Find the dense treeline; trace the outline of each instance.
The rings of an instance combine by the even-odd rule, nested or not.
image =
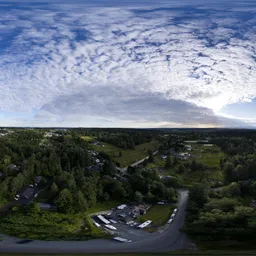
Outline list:
[[[122,202],[137,201],[145,200],[151,202],[155,202],[159,200],[165,200],[172,201],[176,197],[173,188],[161,181],[156,171],[149,171],[145,169],[136,169],[130,168],[126,177],[121,177],[117,174],[117,170],[110,157],[106,154],[102,153],[98,156],[104,165],[97,171],[89,168],[94,162],[92,155],[88,153],[88,143],[81,139],[79,134],[73,131],[69,132],[66,136],[53,136],[47,137],[45,131],[37,130],[21,130],[1,140],[0,156],[2,160],[0,170],[4,174],[1,178],[0,191],[0,196],[12,200],[13,196],[22,188],[31,183],[36,176],[44,176],[43,183],[47,188],[47,202],[55,204],[58,208],[60,212],[66,213],[83,212],[92,207],[99,201],[108,201],[113,200]],[[136,143],[150,139],[152,136],[147,133],[142,137],[139,132],[134,136]],[[9,164],[15,164],[18,168],[9,168]],[[128,139],[130,134],[124,134]],[[115,139],[121,134],[117,133]]]
[[[211,138],[211,142],[216,144],[226,153],[226,157],[220,158],[220,167],[223,172],[225,186],[219,189],[213,190],[207,186],[200,184],[194,186],[190,189],[189,204],[187,211],[186,223],[185,230],[191,235],[202,241],[215,241],[219,242],[224,241],[233,245],[242,243],[247,244],[253,241],[256,234],[256,210],[250,206],[250,199],[256,198],[256,161],[255,138],[255,131],[249,131],[246,133],[243,131],[234,131],[229,134],[225,133],[223,137],[219,137],[220,134],[215,134],[215,138]]]
[[[134,149],[134,147],[141,144],[146,143],[159,138],[159,131],[139,129],[81,129],[77,131],[82,135],[92,136],[99,141],[108,143],[123,149]]]

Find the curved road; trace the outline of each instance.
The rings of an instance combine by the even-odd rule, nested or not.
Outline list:
[[[187,205],[188,195],[188,190],[180,189],[179,194],[178,211],[174,221],[166,230],[161,233],[155,233],[151,236],[147,236],[142,240],[130,243],[120,243],[116,241],[108,239],[98,239],[86,241],[35,241],[25,244],[18,244],[10,239],[10,241],[6,240],[0,243],[0,252],[11,253],[15,252],[30,253],[101,253],[121,252],[123,253],[130,252],[165,252],[173,250],[187,249],[189,243],[185,234],[178,231],[183,227],[185,216],[185,209]]]

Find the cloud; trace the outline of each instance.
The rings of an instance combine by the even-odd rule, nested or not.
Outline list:
[[[0,8],[0,81],[0,111],[21,111],[29,113],[34,109],[38,109],[38,114],[27,122],[42,123],[48,119],[51,123],[77,124],[84,119],[100,124],[100,120],[109,120],[113,125],[127,121],[136,120],[146,124],[157,122],[174,123],[178,125],[199,125],[232,126],[243,125],[242,121],[215,115],[223,106],[233,103],[249,101],[256,97],[256,45],[256,14],[240,8],[232,9],[232,5],[224,9],[221,3],[204,6],[199,1],[191,6],[179,4],[175,2],[169,3],[164,1],[161,8],[143,2],[135,5],[128,4],[120,6],[116,4],[108,7],[100,6],[100,1],[95,4],[63,5],[49,4],[23,4]]]

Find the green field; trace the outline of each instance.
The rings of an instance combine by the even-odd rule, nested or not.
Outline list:
[[[109,210],[121,204],[120,202],[114,201],[109,201],[107,202],[100,202],[96,203],[96,205],[89,209],[87,211],[88,214],[99,213],[97,212]]]
[[[10,215],[0,218],[0,233],[4,233],[8,235],[15,236],[21,238],[31,239],[48,240],[76,240],[83,239],[83,240],[100,237],[104,237],[104,234],[92,224],[90,219],[87,215],[83,214],[64,214],[53,212],[46,211],[48,212],[42,212],[30,214],[25,214],[21,212],[12,212]]]
[[[169,219],[175,207],[172,205],[156,205],[158,204],[154,205],[149,209],[145,215],[139,217],[139,221],[142,222],[149,220],[153,221],[152,222],[151,226],[153,227],[157,227],[165,225]]]
[[[154,158],[154,163],[149,163],[147,164],[147,168],[163,167],[165,166],[166,161],[165,159],[161,159],[163,158],[159,155],[155,155]]]
[[[193,172],[191,171],[184,174],[184,179],[185,185],[190,185],[195,182],[200,182],[204,178],[217,182],[222,182],[223,180],[223,173],[219,165],[221,157],[225,157],[225,155],[220,149],[220,148],[215,145],[209,146],[205,146],[202,144],[192,144],[192,149],[191,154],[196,157],[195,158],[196,160],[201,162],[207,165],[209,168],[206,172],[202,171],[195,171]],[[193,158],[189,160],[191,162]]]
[[[220,149],[220,148],[215,145],[209,146],[205,146],[202,144],[193,144],[191,153],[197,157],[197,159],[211,167],[215,169],[219,169],[219,165],[221,157],[225,157],[225,155]]]
[[[94,140],[95,140],[95,138],[91,136],[81,136],[82,139],[88,142],[90,142]]]
[[[110,155],[113,161],[121,165],[119,166],[121,167],[125,167],[131,165],[131,164],[148,156],[148,150],[150,149],[153,151],[157,150],[159,146],[159,142],[157,141],[151,141],[153,142],[146,143],[136,146],[134,150],[130,149],[121,149],[115,146],[111,145],[107,143],[102,143],[104,146],[95,145],[91,145],[92,149],[93,149],[99,152],[104,152]],[[122,156],[118,156],[120,151],[122,152]]]

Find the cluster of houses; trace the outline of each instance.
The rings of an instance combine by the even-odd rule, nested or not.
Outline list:
[[[99,156],[99,153],[93,150],[88,150],[88,151],[91,155],[92,156],[93,164],[88,167],[89,170],[100,171],[101,171],[104,164],[104,160]]]
[[[184,152],[176,153],[175,149],[174,148],[170,148],[167,150],[167,154],[171,155],[169,156],[174,156],[178,158],[179,159],[186,160],[190,157],[192,156],[190,152],[192,151],[192,146],[190,145],[184,145],[184,149],[185,147],[186,152]],[[162,155],[162,158],[165,159],[168,157],[166,155]]]

